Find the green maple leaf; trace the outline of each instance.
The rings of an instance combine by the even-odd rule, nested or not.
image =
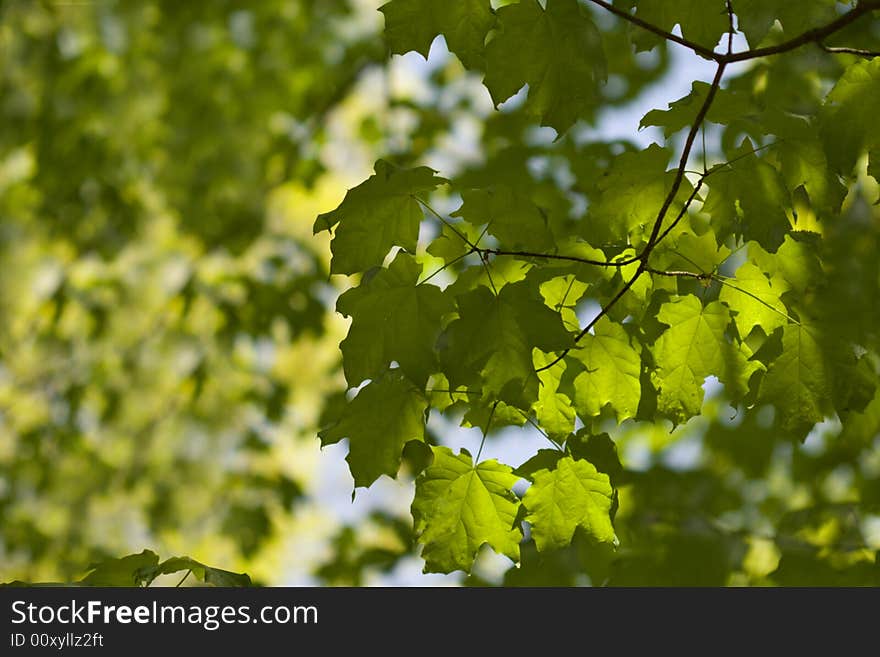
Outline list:
[[[636,229],[652,225],[671,187],[675,174],[667,169],[671,151],[652,143],[648,148],[641,151],[624,153],[615,158],[609,170],[597,182],[597,198],[588,215],[587,232],[595,243],[620,242]],[[684,181],[668,214],[674,214],[691,191],[690,183]]]
[[[611,404],[620,422],[636,415],[641,394],[640,374],[641,370],[641,358],[631,339],[622,326],[603,317],[595,325],[592,334],[586,334],[569,355],[583,364],[585,371],[578,374],[574,380],[576,410],[582,417],[587,418],[599,415],[603,407]]]
[[[416,481],[416,491],[412,506],[415,530],[419,542],[424,545],[422,556],[425,560],[425,572],[451,572],[455,570],[469,571],[480,547],[485,544],[516,562],[519,560],[519,546],[522,536],[521,528],[515,525],[520,503],[511,488],[520,478],[513,474],[510,467],[491,460],[474,465],[470,455],[464,450],[456,456],[448,447],[432,447],[434,461]]]
[[[859,61],[848,68],[828,95],[820,116],[820,128],[829,162],[841,173],[849,174],[864,151],[880,146],[880,137],[876,128],[876,119],[880,114],[880,57],[872,60]]]
[[[189,571],[199,580],[209,585],[221,587],[242,587],[251,585],[251,579],[247,574],[228,571],[208,566],[187,556],[181,557],[172,557],[164,561],[156,567],[155,571],[151,570],[143,574],[151,578],[163,574],[170,574],[185,571]]]
[[[755,264],[746,262],[737,269],[735,277],[727,282],[720,291],[719,299],[735,312],[734,321],[742,338],[747,337],[755,327],[760,326],[766,335],[787,323],[787,309],[779,296],[789,289],[785,280],[778,276],[769,279]]]
[[[684,38],[707,47],[714,47],[728,30],[728,20],[724,0],[640,0],[636,2],[628,2],[636,7],[636,16],[651,24],[669,32],[678,24],[681,28],[681,33]],[[643,49],[652,47],[659,41],[657,37],[641,30],[633,34],[634,41]]]
[[[598,472],[592,464],[585,460],[576,460],[568,455],[558,459],[552,469],[538,470],[532,474],[533,483],[526,492],[522,502],[527,510],[526,520],[531,524],[531,534],[539,550],[558,549],[570,544],[577,526],[583,528],[591,537],[600,542],[614,543],[615,535],[610,516],[613,492],[608,475]]]
[[[833,214],[839,211],[846,194],[846,188],[841,182],[837,173],[831,170],[820,136],[818,126],[807,118],[780,111],[769,110],[760,117],[762,126],[769,132],[781,138],[773,147],[779,158],[780,172],[788,188],[793,191],[801,185],[807,193],[812,206],[818,211],[827,214]]]
[[[484,41],[494,22],[494,16],[488,0],[458,0],[451,2],[444,0],[392,0],[378,9],[385,15],[385,35],[392,53],[401,54],[415,50],[427,58],[432,43],[437,35],[443,34],[450,51],[456,54],[466,68],[482,68],[484,60]]]
[[[707,181],[710,188],[702,210],[711,216],[713,225],[721,239],[730,234],[740,235],[746,240],[755,240],[768,250],[774,250],[780,246],[791,225],[789,214],[792,205],[790,196],[779,171],[764,159],[749,153],[754,149],[748,139],[743,141],[730,164],[721,165]]]
[[[651,378],[658,389],[658,409],[678,424],[700,413],[704,394],[702,386],[707,376],[715,374],[726,387],[729,395],[735,399],[745,393],[750,375],[758,367],[758,363],[747,363],[744,352],[726,339],[724,333],[730,321],[729,311],[721,302],[714,301],[704,306],[696,295],[674,297],[661,306],[657,319],[670,327],[658,339],[652,350],[656,366]]]
[[[880,183],[880,148],[872,148],[869,153],[869,160],[867,169],[867,173],[874,178],[876,182]],[[875,205],[878,203],[875,200]]]
[[[349,452],[347,459],[356,487],[370,485],[383,474],[395,477],[400,467],[400,456],[406,441],[424,439],[425,415],[428,405],[426,397],[398,369],[391,370],[384,376],[374,380],[360,390],[355,398],[349,401],[337,422],[319,433],[323,446],[336,443],[344,438],[349,439]]]
[[[673,232],[659,244],[652,254],[652,259],[661,270],[680,270],[689,271],[697,274],[714,272],[718,267],[730,254],[730,249],[723,245],[719,246],[713,231],[709,230],[700,235],[693,233],[684,220],[679,226],[677,231]]]
[[[833,394],[832,373],[825,357],[819,336],[814,328],[802,325],[788,324],[782,328],[782,353],[771,362],[761,384],[758,397],[759,402],[774,404],[780,416],[779,421],[781,427],[802,437],[817,423],[833,412],[831,401]]]
[[[546,352],[564,349],[572,344],[572,336],[564,327],[560,315],[546,306],[529,280],[505,285],[496,297],[488,288],[481,286],[458,297],[459,318],[451,323],[440,339],[440,356],[443,369],[453,387],[464,385],[527,411],[537,398],[538,381],[532,357],[532,349],[537,348]]]
[[[555,276],[540,284],[540,292],[547,305],[561,314],[564,325],[571,331],[579,331],[580,327],[575,308],[577,303],[584,295],[590,285],[581,281],[573,273],[562,276]],[[603,257],[600,251],[599,258]]]
[[[836,16],[836,0],[800,0],[796,3],[789,0],[737,0],[734,6],[739,28],[745,35],[751,47],[756,48],[768,33],[775,22],[779,21],[787,37],[791,38],[813,28],[826,24]]]
[[[490,92],[493,102],[498,105],[517,93],[527,83],[529,87],[526,111],[540,119],[541,125],[551,126],[562,134],[597,101],[597,86],[605,78],[605,63],[600,34],[585,10],[574,0],[547,0],[546,11],[537,0],[524,0],[500,8],[497,12],[498,29],[486,47],[486,75],[483,82]]]
[[[447,181],[435,175],[435,171],[426,167],[399,169],[380,159],[375,166],[375,174],[355,188],[349,190],[342,202],[335,210],[318,216],[314,225],[314,233],[336,228],[331,245],[331,274],[353,274],[381,264],[393,246],[398,245],[411,252],[416,250],[419,226],[424,214],[415,196],[432,190]]]
[[[704,104],[711,85],[701,81],[695,81],[688,95],[670,103],[667,110],[652,109],[641,120],[640,127],[653,126],[662,127],[667,138],[679,131],[692,125],[698,113]],[[716,91],[716,95],[706,115],[705,120],[712,123],[727,125],[741,119],[754,111],[754,107],[750,97],[742,92],[720,88]]]
[[[528,198],[505,186],[467,191],[462,192],[463,205],[451,216],[461,217],[476,226],[488,224],[487,232],[498,238],[501,248],[514,249],[527,249],[540,252],[552,250],[555,246],[555,241],[547,223],[547,219],[542,210]]]
[[[774,253],[769,253],[762,248],[760,244],[753,242],[747,243],[749,258],[764,272],[774,280],[778,278],[784,281],[784,285],[798,295],[802,295],[815,286],[823,279],[823,273],[814,246],[807,242],[795,240],[790,234],[785,239],[781,247]]]
[[[575,412],[568,395],[560,391],[561,381],[566,368],[564,360],[560,360],[551,367],[538,372],[539,382],[538,399],[533,406],[538,423],[549,436],[566,436],[574,431],[575,419]],[[534,363],[536,367],[543,368],[556,360],[556,356],[552,354],[544,354],[538,350],[534,351]]]
[[[481,236],[478,228],[467,222],[460,222],[449,225],[443,224],[440,233],[428,246],[426,250],[430,255],[443,259],[447,263],[460,259],[471,251],[471,246],[461,237],[466,237],[471,244],[478,244]]]
[[[141,553],[129,555],[119,558],[111,558],[90,566],[90,572],[77,584],[87,586],[117,586],[130,587],[138,585],[146,578],[144,574],[157,567],[159,563],[159,556],[150,550],[145,549]]]
[[[434,349],[442,317],[454,309],[454,304],[438,287],[428,284],[416,284],[423,268],[408,254],[400,252],[388,269],[382,269],[369,279],[365,278],[361,285],[345,292],[337,301],[337,311],[353,319],[347,336],[340,346],[343,356],[343,366],[349,386],[356,386],[366,379],[379,376],[395,360],[410,380],[423,388],[429,375],[437,369],[437,356]]]

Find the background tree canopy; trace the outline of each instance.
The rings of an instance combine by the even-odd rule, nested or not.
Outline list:
[[[277,584],[454,583],[488,585],[880,585],[880,258],[880,136],[880,2],[519,0],[266,1],[69,3],[14,0],[0,5],[0,553],[4,580],[145,584],[185,569],[210,584]]]

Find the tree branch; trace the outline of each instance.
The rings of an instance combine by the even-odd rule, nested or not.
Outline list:
[[[688,133],[672,186],[659,211],[647,243],[639,256],[643,269],[651,252],[659,242],[659,236],[662,223],[668,210],[675,198],[680,188],[684,178],[684,173],[695,139],[721,84],[726,64],[722,62],[719,64],[707,95]]]
[[[666,237],[679,223],[686,214],[691,204],[698,194],[706,178],[710,172],[708,172],[700,177],[690,195],[684,204],[676,217],[670,225],[661,233],[657,239],[657,244],[663,241]]]
[[[675,35],[645,21],[603,0],[588,0],[591,2],[603,8],[621,18],[666,40],[676,43],[685,47],[706,58],[718,61],[719,55],[709,48]]]
[[[691,194],[686,201],[675,219],[660,235],[657,240],[657,244],[663,241],[666,237],[678,224],[686,214],[690,206],[707,178],[715,173],[725,170],[722,167],[731,165],[737,161],[744,158],[775,145],[783,139],[779,139],[766,144],[752,149],[746,153],[743,153],[720,165],[718,165],[712,169],[701,174]]]
[[[814,42],[818,43],[856,20],[863,15],[880,8],[880,0],[863,0],[855,7],[825,26],[809,30],[796,37],[777,45],[763,48],[752,49],[738,53],[719,56],[716,61],[727,63],[737,62],[784,53],[795,49],[808,43]]]
[[[574,339],[576,345],[602,317],[606,315],[611,309],[631,288],[640,276],[646,271],[644,267],[639,267],[618,292],[600,311]],[[558,355],[552,362],[536,370],[537,373],[551,368],[563,359],[571,350],[571,348],[567,348]]]
[[[416,195],[411,196],[421,205],[446,226],[470,247],[472,252],[479,252],[479,248],[454,226],[435,210],[425,201]]]
[[[729,26],[727,44],[727,56],[731,55],[733,50],[733,38],[735,33],[734,20],[734,13],[731,0],[725,0],[725,4],[728,17]]]
[[[811,42],[819,43],[824,39],[850,24],[863,15],[880,8],[880,0],[861,0],[856,6],[827,25],[809,30],[789,40],[774,46],[752,49],[736,53],[732,53],[732,41],[733,31],[729,32],[728,41],[728,52],[724,54],[718,53],[711,49],[668,32],[602,0],[588,0],[622,19],[627,21],[666,40],[684,46],[702,57],[713,60],[720,64],[725,64],[749,60],[788,52]],[[869,57],[879,56],[877,52],[846,48],[830,51]],[[726,2],[730,24],[732,24],[734,14],[729,2]]]
[[[622,261],[615,262],[601,261],[574,256],[555,254],[549,254],[525,251],[511,251],[487,248],[478,248],[477,252],[485,253],[489,255],[523,257],[529,257],[569,261],[585,264],[603,267],[621,267],[636,261],[634,258]]]
[[[706,97],[688,133],[673,183],[657,215],[648,240],[642,252],[632,260],[615,263],[587,262],[602,266],[620,266],[640,261],[639,267],[618,292],[603,306],[598,314],[573,340],[576,345],[601,318],[605,316],[633,286],[643,273],[648,272],[659,275],[686,277],[701,280],[713,280],[744,293],[749,293],[713,274],[678,271],[664,271],[648,267],[648,259],[652,251],[680,221],[695,198],[704,180],[712,171],[704,173],[675,219],[669,227],[661,233],[663,221],[683,182],[688,160],[696,138],[720,86],[727,64],[788,52],[808,43],[815,42],[824,48],[823,40],[870,11],[880,9],[880,0],[861,0],[857,6],[825,26],[809,30],[796,37],[775,46],[753,49],[737,53],[731,53],[734,32],[733,19],[734,15],[730,0],[725,0],[730,28],[728,34],[728,53],[721,54],[667,32],[636,17],[602,0],[588,0],[619,17],[661,37],[684,46],[700,55],[717,62],[718,66]],[[551,368],[559,362],[570,352],[571,348],[566,348],[551,363],[535,371],[539,372]],[[548,257],[526,252],[499,252],[495,254],[530,255],[534,257]],[[571,259],[564,256],[556,256],[561,259]]]

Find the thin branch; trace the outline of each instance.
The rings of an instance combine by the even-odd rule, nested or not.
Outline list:
[[[700,176],[691,194],[674,220],[660,235],[657,240],[658,244],[674,229],[686,214],[689,207],[695,199],[705,180],[712,175],[720,171],[724,171],[724,168],[744,158],[771,147],[783,140],[779,139],[764,145],[750,149],[747,153],[742,153],[728,161],[714,167]]]
[[[574,339],[576,345],[593,327],[600,319],[608,313],[631,288],[637,280],[646,270],[643,263],[618,292],[600,311]],[[537,373],[551,368],[561,361],[571,350],[571,348],[566,348],[550,363],[536,370]]]
[[[725,286],[735,290],[752,298],[778,314],[784,317],[789,321],[796,325],[801,326],[800,322],[789,315],[770,304],[756,295],[730,282],[730,278],[717,274],[713,274],[712,279]]]
[[[722,64],[744,61],[788,52],[811,42],[819,43],[826,38],[845,27],[869,12],[880,9],[880,0],[861,0],[855,7],[824,26],[811,29],[789,40],[774,46],[752,49],[736,53],[732,53],[732,32],[728,38],[728,52],[724,54],[718,53],[711,49],[668,32],[602,0],[590,0],[588,1],[599,6],[619,17],[666,40],[686,47],[697,54]],[[733,14],[728,2],[728,15],[731,22]],[[862,54],[862,56],[875,56],[875,54],[852,53],[848,54]]]
[[[542,435],[549,441],[554,448],[563,453],[565,452],[560,445],[554,440],[550,437],[548,433],[539,426],[536,421],[532,418],[525,412],[517,408],[517,409],[523,416],[527,421],[530,424]]]
[[[418,196],[413,195],[413,198],[446,226],[469,246],[474,251],[479,251],[478,247],[474,244],[462,233],[453,225],[435,210],[426,202]]]
[[[482,438],[475,458],[474,459],[474,465],[477,465],[483,449],[485,441],[493,419],[497,407],[500,402],[496,400],[493,404],[484,430],[482,434]]]
[[[498,290],[494,282],[489,266],[488,256],[478,250],[480,257],[481,263],[483,267],[489,282],[492,290],[496,297],[498,295]]]
[[[603,8],[621,18],[664,39],[686,47],[698,54],[709,59],[718,60],[719,55],[709,48],[675,35],[645,21],[603,0],[588,0],[591,2]]]
[[[176,587],[180,587],[189,576],[192,572],[190,568],[183,577],[175,586]]]
[[[704,271],[702,267],[692,259],[688,256],[680,252],[676,249],[670,249],[671,252],[686,261],[697,269],[699,272],[704,273]],[[716,265],[712,271],[716,271],[718,265]]]
[[[703,170],[700,175],[704,175],[708,172],[707,161],[707,151],[705,129],[705,122],[701,127],[702,148]]]
[[[763,145],[750,149],[748,152],[742,153],[727,161],[719,164],[714,167],[703,176],[704,179],[720,171],[724,170],[724,168],[739,161],[740,160],[755,154],[761,151],[779,144],[785,140],[779,137],[778,139]]]
[[[453,265],[465,258],[474,252],[473,248],[461,255],[456,257],[443,265],[424,279],[417,284],[419,285],[424,284],[430,280],[434,277]]]
[[[567,299],[569,294],[573,288],[573,284],[577,279],[576,275],[572,275],[568,285],[564,294],[560,302],[556,305],[555,310],[560,313],[560,317],[562,318],[562,311],[565,306]],[[579,325],[576,322],[574,326],[575,328]],[[563,318],[563,322],[565,321]]]
[[[433,388],[424,389],[424,393],[428,394],[431,393],[438,393],[461,394],[482,395],[482,391],[460,390],[443,389]]]
[[[728,32],[727,49],[727,56],[731,55],[733,51],[733,39],[735,31],[734,24],[734,13],[731,0],[725,0],[726,9],[728,17],[729,28]]]
[[[686,139],[678,167],[671,187],[659,211],[647,243],[639,256],[644,264],[658,242],[661,227],[667,212],[678,192],[684,179],[684,174],[691,151],[698,132],[719,89],[726,66],[722,61],[718,66],[707,95],[693,123]]]
[[[847,26],[862,16],[872,11],[880,9],[880,0],[862,0],[851,10],[843,14],[827,25],[809,30],[789,40],[777,45],[749,50],[733,54],[717,56],[715,60],[721,63],[730,63],[754,59],[788,52],[808,43],[814,42],[818,43],[838,31]]]
[[[657,244],[663,241],[668,234],[675,228],[686,214],[691,204],[697,196],[703,184],[703,182],[708,175],[708,173],[702,176],[697,182],[688,198],[684,204],[676,217],[670,225],[661,233],[657,239]]]
[[[514,251],[486,248],[487,249],[478,248],[477,251],[491,255],[502,256],[529,257],[556,260],[570,261],[585,264],[604,267],[621,267],[627,264],[631,264],[635,259],[625,262],[612,262],[595,260],[574,256],[541,253],[526,251]]]
[[[827,46],[823,41],[818,41],[817,43],[818,47],[828,53],[837,54],[845,54],[868,58],[872,58],[880,56],[880,51],[873,51],[848,47],[837,47]]]
[[[753,293],[738,286],[730,282],[731,279],[722,275],[714,273],[698,273],[680,270],[659,270],[651,268],[645,270],[652,274],[670,277],[679,277],[690,278],[705,281],[710,280],[735,290],[752,298],[776,313],[782,316],[792,323],[800,326],[800,322]]]

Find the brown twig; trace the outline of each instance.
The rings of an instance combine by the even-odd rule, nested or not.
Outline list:
[[[872,11],[880,9],[880,0],[862,0],[855,7],[824,26],[809,30],[793,38],[779,44],[762,48],[751,49],[737,53],[732,53],[732,34],[728,40],[729,51],[725,53],[718,53],[711,49],[668,32],[602,0],[588,0],[620,18],[667,40],[686,47],[702,57],[713,60],[722,65],[785,53],[812,42],[818,43],[834,33],[847,26],[862,16]],[[732,20],[732,9],[727,11]],[[862,56],[874,56],[874,54],[866,54]]]
[[[668,32],[602,0],[588,0],[591,2],[603,8],[621,18],[666,40],[671,41],[688,48],[705,58],[717,60],[718,55],[711,49]]]

